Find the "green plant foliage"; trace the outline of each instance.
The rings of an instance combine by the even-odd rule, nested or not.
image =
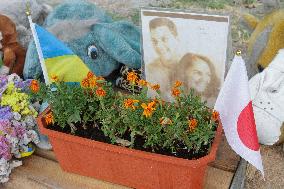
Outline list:
[[[112,143],[116,143],[118,139],[128,140],[130,147],[135,147],[135,143],[138,138],[142,139],[144,148],[154,151],[161,149],[165,149],[170,150],[174,153],[181,148],[191,151],[198,152],[204,146],[209,146],[214,137],[217,126],[217,119],[212,112],[199,97],[195,95],[193,90],[189,91],[185,91],[180,81],[176,83],[172,90],[172,94],[175,98],[175,102],[165,102],[160,97],[159,85],[150,84],[143,80],[137,81],[136,73],[132,72],[128,74],[128,78],[134,88],[138,84],[142,89],[141,94],[124,94],[114,91],[111,84],[100,78],[90,75],[82,81],[81,85],[71,85],[61,82],[54,82],[47,86],[41,84],[39,92],[32,94],[33,100],[48,101],[51,107],[54,123],[63,128],[69,128],[73,134],[79,126],[84,128],[86,124],[91,123],[95,126],[99,125],[105,136],[109,137]],[[151,99],[147,98],[147,93],[148,87],[155,89],[157,93],[156,99]],[[128,134],[129,138],[123,138]]]

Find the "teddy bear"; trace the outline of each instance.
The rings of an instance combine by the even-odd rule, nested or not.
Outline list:
[[[0,69],[0,74],[2,75],[6,75],[12,73],[16,73],[20,76],[22,76],[25,60],[26,51],[25,50],[17,41],[17,33],[15,24],[6,16],[0,14],[0,49],[2,52],[3,60],[3,64]]]
[[[249,83],[254,112],[255,118],[258,137],[260,143],[267,145],[272,145],[276,143],[284,143],[284,49],[280,49],[278,53],[271,63],[260,73],[256,74],[255,76],[250,79]]]
[[[260,71],[267,67],[274,58],[279,50],[280,49],[284,48],[284,37],[283,33],[284,29],[284,9],[278,9],[267,14],[264,18],[260,20],[250,14],[246,14],[243,16],[243,20],[253,31],[249,40],[248,45],[247,57],[246,60],[249,79]]]
[[[129,22],[125,21],[118,21],[114,22],[106,13],[94,4],[86,1],[78,0],[72,0],[58,5],[48,16],[44,24],[45,28],[59,39],[63,41],[75,54],[79,56],[88,67],[95,75],[102,76],[107,78],[110,77],[115,79],[118,75],[114,74],[123,64],[131,68],[138,69],[141,67],[140,34],[140,30],[136,26]],[[33,42],[29,44],[24,70],[24,78],[38,78],[42,77],[42,74],[35,45]]]
[[[27,48],[29,43],[32,38],[32,35],[29,24],[26,14],[26,8],[28,4],[32,13],[32,18],[34,22],[41,25],[44,21],[48,14],[52,9],[50,6],[37,0],[1,0],[0,3],[0,13],[8,17],[15,23],[18,35],[18,41],[26,50]]]

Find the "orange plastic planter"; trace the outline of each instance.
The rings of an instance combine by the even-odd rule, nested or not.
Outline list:
[[[196,160],[189,160],[135,150],[83,138],[47,129],[43,117],[43,116],[51,110],[49,108],[38,117],[37,121],[41,132],[49,137],[55,154],[62,169],[66,171],[107,181],[135,188],[160,189],[176,188],[177,189],[195,189],[202,188],[208,163],[215,160],[217,148],[221,139],[221,132],[222,128],[219,124],[216,134],[210,153],[203,157]]]

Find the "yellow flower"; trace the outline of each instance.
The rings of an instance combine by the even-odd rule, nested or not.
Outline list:
[[[100,97],[104,97],[106,94],[106,92],[103,88],[99,87],[96,91],[96,95]]]
[[[191,132],[197,127],[198,123],[199,122],[195,119],[191,119],[189,120],[188,121],[188,127],[190,132]]]
[[[180,81],[176,81],[174,85],[174,88],[177,88],[181,86],[182,84],[182,82]]]
[[[133,71],[132,72],[128,72],[127,76],[127,80],[133,85],[135,84],[138,78],[137,74]]]
[[[53,75],[52,74],[51,79],[53,82],[58,82],[59,80],[59,79],[57,75]]]
[[[51,112],[49,113],[45,116],[45,121],[47,125],[49,125],[53,123],[54,123],[53,116]]]
[[[130,99],[126,99],[125,98],[124,103],[125,108],[132,108],[134,111],[136,108],[135,104],[139,102],[139,100]]]
[[[157,110],[152,106],[155,106],[156,103],[153,101],[147,104],[143,103],[142,103],[141,107],[144,109],[143,114],[145,117],[151,117],[153,113],[154,110]]]

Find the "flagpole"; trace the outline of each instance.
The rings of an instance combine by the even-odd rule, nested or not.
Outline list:
[[[36,47],[40,62],[44,77],[44,79],[47,86],[49,83],[49,78],[48,76],[46,67],[42,52],[39,41],[35,28],[35,24],[32,22],[31,13],[28,5],[27,4],[27,9],[26,13],[28,17],[29,22],[32,33]]]

